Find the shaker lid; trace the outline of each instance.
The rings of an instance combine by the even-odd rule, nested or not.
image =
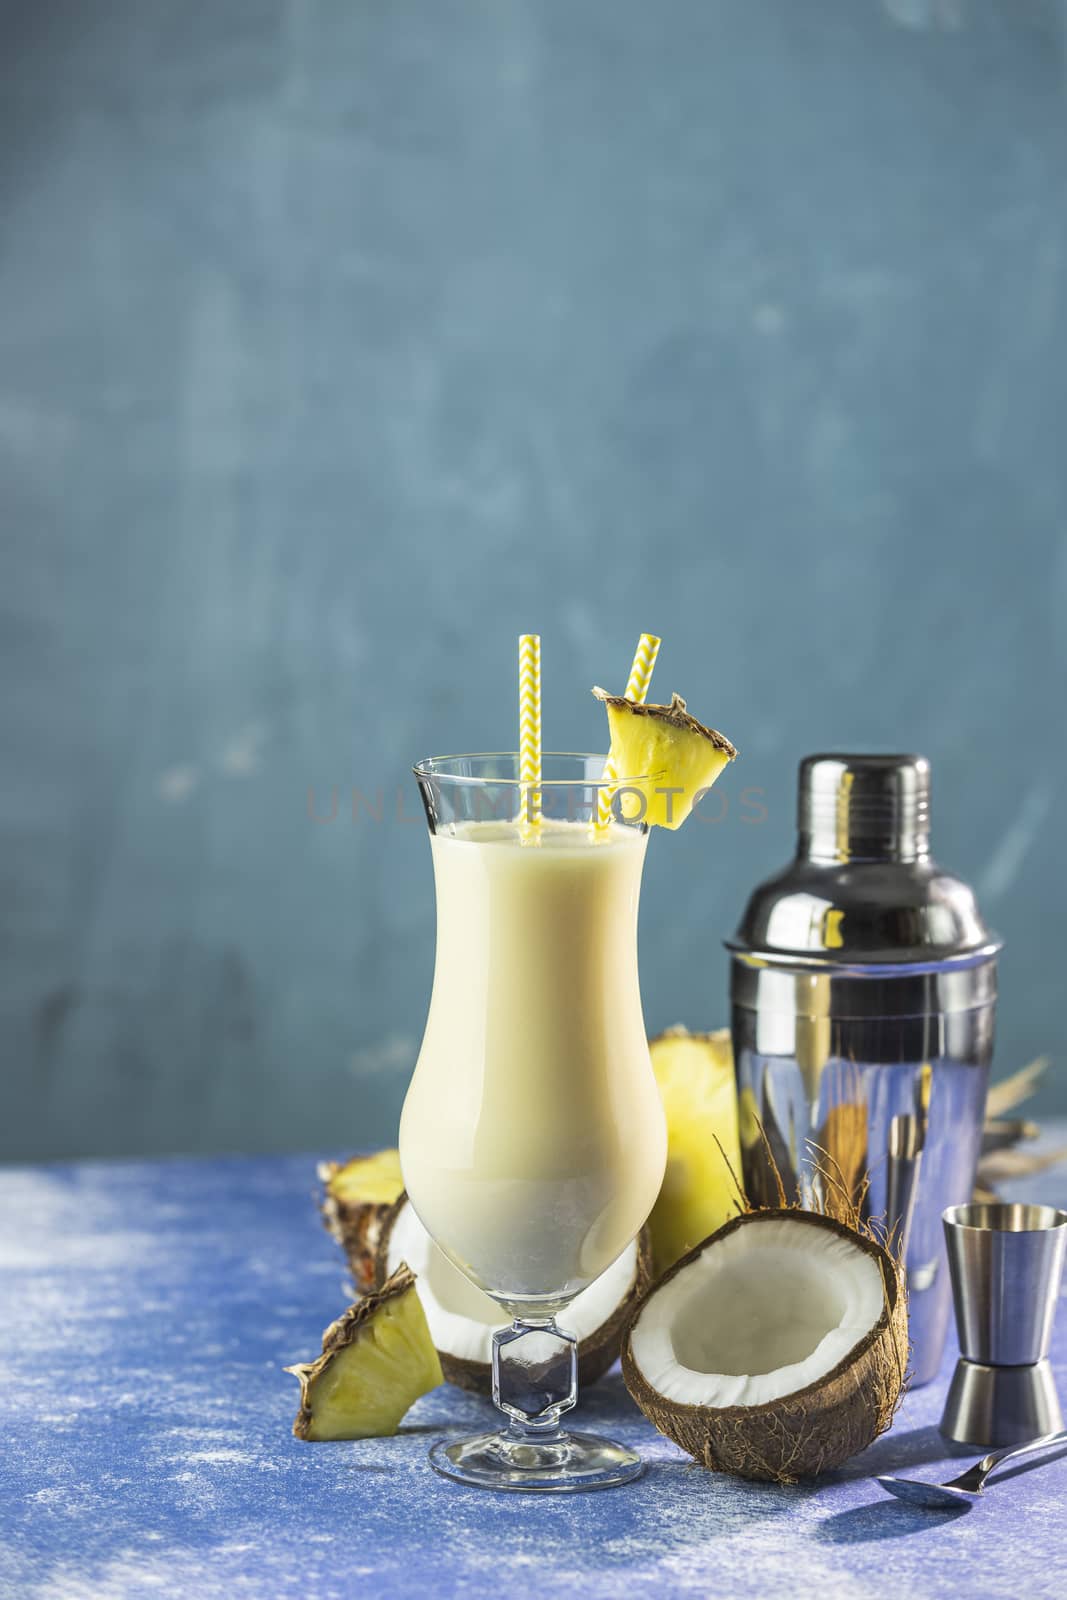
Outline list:
[[[929,855],[930,768],[920,755],[819,754],[803,759],[798,773],[798,854],[786,868],[754,889],[729,949],[748,963],[824,968],[971,965],[994,956],[1001,943],[983,921],[972,889],[940,868]]]

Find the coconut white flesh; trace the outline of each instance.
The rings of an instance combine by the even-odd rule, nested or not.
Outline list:
[[[418,1289],[435,1347],[455,1356],[489,1365],[492,1357],[492,1331],[508,1323],[507,1313],[465,1277],[439,1249],[409,1203],[402,1206],[392,1227],[387,1255],[389,1273],[405,1260],[416,1276]],[[634,1240],[599,1278],[582,1291],[559,1318],[560,1324],[580,1341],[595,1332],[610,1316],[633,1285],[637,1267],[637,1244]]]
[[[875,1325],[884,1307],[882,1272],[876,1258],[831,1231],[796,1221],[752,1221],[712,1244],[648,1299],[631,1334],[632,1357],[652,1389],[677,1402],[715,1408],[762,1405],[803,1389],[828,1374]]]

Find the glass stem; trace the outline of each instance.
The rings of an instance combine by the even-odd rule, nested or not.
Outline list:
[[[494,1402],[509,1417],[509,1436],[517,1442],[547,1444],[564,1437],[559,1426],[559,1416],[577,1403],[577,1342],[574,1335],[558,1327],[553,1318],[539,1319],[516,1317],[510,1327],[496,1330],[493,1335],[492,1369]]]

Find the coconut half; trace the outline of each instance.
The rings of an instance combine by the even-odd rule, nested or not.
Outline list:
[[[902,1391],[907,1353],[906,1303],[896,1263],[881,1245],[834,1218],[796,1209],[753,1211],[733,1219],[676,1263],[648,1292],[636,1310],[622,1342],[623,1375],[632,1397],[655,1426],[705,1466],[749,1478],[788,1482],[833,1468],[865,1447],[890,1424]]]
[[[466,1278],[436,1245],[403,1192],[383,1224],[376,1263],[378,1284],[384,1283],[402,1262],[407,1262],[417,1279],[417,1288],[446,1380],[465,1389],[482,1394],[491,1394],[492,1332],[507,1323],[507,1312]],[[651,1253],[647,1231],[643,1229],[604,1273],[579,1294],[560,1317],[561,1325],[578,1338],[578,1378],[583,1387],[597,1380],[619,1357],[623,1327],[651,1277]]]

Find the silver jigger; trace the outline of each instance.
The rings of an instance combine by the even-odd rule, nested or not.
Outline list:
[[[1063,1429],[1063,1416],[1047,1356],[1067,1244],[1067,1212],[1047,1206],[1020,1204],[970,1204],[947,1208],[942,1217],[961,1354],[950,1387],[940,1427],[942,1434],[954,1441],[981,1446],[1009,1445]]]

